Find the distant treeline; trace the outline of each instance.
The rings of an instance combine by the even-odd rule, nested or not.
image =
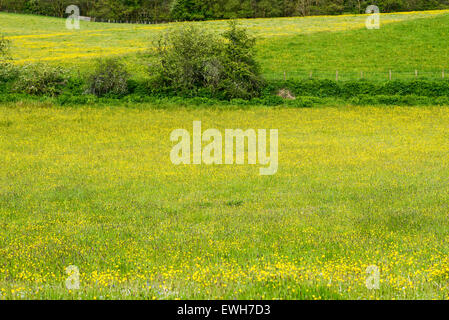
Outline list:
[[[81,15],[93,17],[103,20],[137,22],[159,22],[189,20],[229,19],[236,18],[281,17],[317,15],[334,15],[348,13],[364,13],[368,5],[377,5],[382,12],[392,12],[440,9],[449,8],[449,0],[89,0],[0,0],[0,10],[4,11],[39,14],[60,17],[65,16],[66,7],[73,4],[78,6],[81,10]]]

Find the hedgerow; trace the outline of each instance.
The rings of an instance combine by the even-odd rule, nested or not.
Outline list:
[[[304,80],[300,81],[271,81],[265,90],[265,94],[269,93],[273,94],[281,89],[287,89],[297,96],[335,97],[349,98],[362,95],[381,96],[408,96],[413,95],[427,97],[434,97],[449,96],[449,81],[437,80],[439,81],[423,80],[417,80],[409,81],[401,80],[380,82],[363,80],[351,81],[314,80]]]

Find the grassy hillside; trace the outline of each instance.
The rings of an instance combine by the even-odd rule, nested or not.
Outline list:
[[[360,71],[365,71],[365,76],[385,78],[389,69],[402,72],[406,71],[413,76],[415,68],[425,72],[431,71],[441,75],[441,69],[448,67],[447,62],[448,45],[445,40],[447,35],[446,27],[449,23],[449,16],[446,11],[430,11],[394,14],[381,14],[381,30],[366,30],[365,25],[366,16],[345,16],[240,20],[258,40],[258,55],[265,74],[270,78],[282,78],[285,70],[288,77],[301,76],[309,76],[311,70],[315,76],[334,78],[335,72],[338,68],[342,77],[360,77]],[[166,30],[180,24],[146,25],[114,24],[81,22],[81,31],[70,31],[65,29],[65,20],[53,18],[0,13],[0,30],[15,44],[14,56],[18,64],[42,61],[87,69],[92,58],[114,55],[130,55],[130,68],[144,76],[145,68],[142,61],[151,61],[151,49],[156,39]],[[226,21],[198,22],[210,30],[221,30],[226,26]],[[135,53],[150,53],[135,59]],[[369,72],[381,72],[378,76]]]
[[[372,77],[388,79],[389,70],[393,70],[393,78],[411,78],[415,77],[414,70],[418,70],[422,76],[429,72],[428,77],[441,77],[443,69],[449,70],[449,43],[445,40],[448,36],[449,15],[445,14],[431,18],[411,20],[385,25],[379,30],[373,30],[361,29],[335,32],[331,33],[327,32],[317,33],[287,37],[281,41],[269,38],[262,41],[259,45],[259,58],[263,63],[265,72],[280,76],[280,71],[288,71],[293,77],[298,70],[303,70],[302,76],[309,76],[308,70],[315,70],[315,76],[323,76],[331,74],[335,79],[335,71],[339,70],[343,78],[359,78],[361,70],[368,79]]]

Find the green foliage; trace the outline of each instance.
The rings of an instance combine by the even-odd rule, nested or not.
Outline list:
[[[9,82],[17,78],[18,74],[18,68],[11,63],[7,62],[0,62],[0,83],[4,83]]]
[[[129,74],[126,70],[125,66],[118,58],[107,58],[98,60],[95,70],[90,76],[88,80],[89,93],[99,96],[112,95],[120,96],[128,93],[128,87],[127,82],[129,78]]]
[[[0,39],[0,83],[5,82],[11,81],[13,79],[17,76],[17,68],[10,62],[11,58],[10,53],[10,41],[3,36],[1,36]]]
[[[275,81],[271,82],[265,91],[265,95],[273,94],[280,89],[289,89],[296,96],[334,97],[349,98],[356,96],[366,95],[379,96],[408,96],[412,95],[426,97],[438,97],[449,96],[449,81],[434,81],[424,80],[402,81],[366,81],[362,80],[354,81],[342,81],[338,82],[329,80],[299,80],[297,81]]]
[[[6,39],[4,36],[0,36],[0,62],[2,62],[6,60],[10,60],[10,40]]]
[[[157,52],[160,63],[151,70],[157,74],[157,84],[171,88],[179,92],[184,92],[208,86],[208,75],[212,73],[210,70],[214,68],[220,69],[216,72],[221,72],[221,68],[219,57],[219,50],[220,50],[218,38],[213,34],[207,31],[203,31],[196,27],[189,25],[189,26],[171,31],[161,38],[157,44]]]
[[[40,63],[38,64],[31,64],[23,66],[19,71],[18,77],[14,84],[15,91],[32,95],[41,95],[54,96],[59,95],[67,84],[69,74],[60,67],[55,67]]]
[[[160,22],[174,20],[198,20],[213,19],[302,16],[315,15],[334,15],[346,13],[364,13],[367,6],[374,4],[380,7],[381,12],[412,11],[447,8],[449,4],[449,0],[257,0],[174,0],[98,0],[94,1],[88,0],[79,0],[75,3],[80,7],[82,15],[92,16],[98,19],[128,21],[138,22],[143,20],[148,21]],[[73,2],[69,0],[2,0],[0,9],[27,13],[51,15],[61,17],[65,15],[65,8]]]
[[[204,20],[206,17],[202,9],[202,3],[198,1],[192,0],[174,0],[171,7],[170,14],[171,19],[174,20],[184,21],[187,20],[191,21],[196,20]]]
[[[227,92],[228,98],[250,98],[258,95],[264,84],[260,71],[260,67],[254,58],[255,54],[254,50],[255,42],[254,38],[249,37],[245,29],[237,27],[236,21],[231,21],[229,30],[225,31],[223,35],[225,41],[222,58],[224,70],[223,81],[221,89]]]
[[[248,36],[245,29],[238,28],[235,22],[231,22],[229,30],[222,34],[222,38],[193,26],[177,29],[169,33],[157,43],[159,63],[150,70],[156,74],[155,85],[166,90],[186,95],[210,95],[226,99],[239,98],[244,98],[248,99],[259,95],[263,85],[263,81],[260,72],[260,68],[254,57],[254,40]]]

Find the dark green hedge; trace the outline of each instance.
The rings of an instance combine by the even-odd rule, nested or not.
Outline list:
[[[304,107],[312,107],[316,105],[339,105],[343,104],[364,105],[449,105],[449,81],[431,81],[427,80],[374,82],[363,80],[355,81],[339,82],[328,80],[274,81],[268,82],[262,93],[259,97],[248,100],[240,99],[226,100],[206,90],[197,92],[191,95],[176,96],[170,88],[155,89],[146,81],[128,80],[128,94],[119,96],[109,95],[100,98],[86,93],[84,79],[76,77],[68,79],[65,86],[57,96],[47,97],[43,94],[34,96],[15,90],[14,82],[0,82],[0,102],[13,102],[27,100],[49,100],[60,105],[69,105],[122,104],[151,103],[161,105],[191,105],[216,106],[237,105],[241,106],[252,105]],[[291,100],[281,98],[277,93],[282,89],[288,89],[297,99]]]
[[[408,81],[399,81],[373,82],[360,80],[356,81],[344,81],[339,82],[328,80],[307,80],[303,81],[271,81],[265,90],[265,94],[272,94],[281,89],[287,89],[297,96],[333,97],[350,98],[356,96],[364,95],[377,96],[381,95],[408,96],[413,95],[427,97],[434,97],[449,96],[449,81],[445,81],[441,80],[437,81],[420,80]]]

